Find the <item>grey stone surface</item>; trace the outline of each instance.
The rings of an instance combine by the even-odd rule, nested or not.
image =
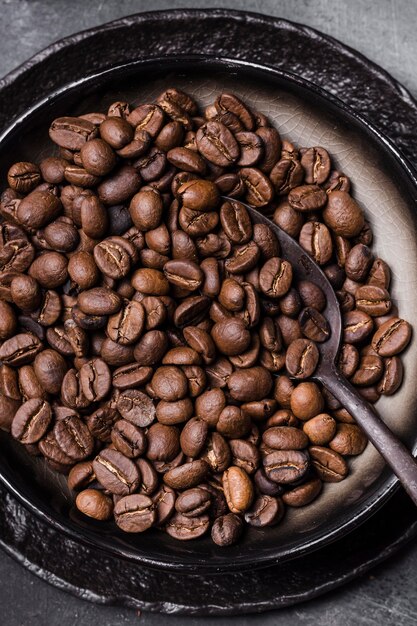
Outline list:
[[[415,70],[417,47],[415,28],[417,21],[417,2],[413,0],[306,0],[240,0],[236,1],[212,0],[208,2],[181,0],[155,0],[151,3],[140,0],[43,0],[0,0],[0,76],[5,74],[34,53],[57,39],[83,29],[143,10],[183,7],[218,7],[241,8],[286,18],[312,26],[343,41],[382,66],[417,96],[417,74]],[[116,607],[96,606],[75,598],[42,582],[4,554],[0,552],[0,624],[11,626],[69,626],[74,624],[110,626],[135,625],[199,626],[203,624],[251,626],[255,624],[293,626],[312,624],[323,626],[378,625],[397,626],[417,624],[417,545],[414,544],[364,578],[324,597],[296,607],[260,616],[242,616],[226,619],[210,619],[160,616],[134,612]]]

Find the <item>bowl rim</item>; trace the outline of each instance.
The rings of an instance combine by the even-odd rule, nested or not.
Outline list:
[[[107,536],[77,525],[68,518],[63,522],[49,513],[44,501],[36,495],[34,498],[22,492],[14,482],[13,474],[7,467],[3,469],[0,462],[0,479],[10,492],[32,512],[58,530],[73,539],[112,555],[147,565],[154,568],[187,571],[226,571],[263,566],[295,558],[316,550],[347,534],[356,528],[383,505],[399,486],[399,481],[391,472],[380,488],[361,505],[360,511],[341,524],[333,524],[330,531],[323,532],[316,538],[303,541],[300,547],[290,547],[285,550],[272,550],[257,560],[253,554],[240,557],[230,564],[225,551],[224,558],[215,558],[210,562],[197,553],[191,558],[188,552],[185,563],[181,557],[173,558],[171,554],[164,558],[160,555],[156,558],[143,553],[135,547],[132,551],[119,544],[110,545],[104,540]],[[147,69],[165,63],[173,70],[184,64],[202,66],[220,66],[224,69],[240,69],[263,75],[281,83],[281,88],[309,93],[317,101],[325,102],[333,112],[354,123],[356,127],[368,134],[386,151],[408,182],[410,200],[415,204],[417,213],[417,173],[409,161],[387,137],[370,122],[337,97],[307,80],[287,71],[263,64],[225,57],[193,54],[189,55],[163,56],[121,64],[68,83],[53,91],[46,97],[34,103],[21,115],[13,120],[0,136],[0,149],[3,142],[34,114],[51,102],[71,91],[98,81],[103,83],[111,76],[124,70],[133,72]],[[413,447],[413,455],[417,454],[417,437]]]

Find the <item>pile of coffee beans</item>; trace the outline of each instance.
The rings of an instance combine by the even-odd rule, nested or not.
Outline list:
[[[322,313],[327,302],[321,289],[310,281],[296,281],[290,263],[282,257],[277,238],[268,226],[254,223],[240,199],[262,211],[299,242],[324,271],[335,290],[343,312],[344,339],[338,366],[370,403],[395,392],[403,380],[399,354],[410,342],[411,326],[399,317],[389,295],[390,267],[371,252],[372,231],[351,191],[348,177],[332,168],[330,156],[323,147],[297,148],[279,134],[264,115],[253,111],[234,94],[222,93],[202,113],[191,96],[172,87],[155,101],[132,108],[125,102],[114,102],[106,112],[54,119],[48,132],[56,150],[38,164],[20,161],[9,168],[7,189],[1,194],[0,255],[0,424],[33,455],[42,455],[52,468],[67,475],[79,511],[97,520],[113,520],[124,531],[134,533],[156,527],[183,541],[209,533],[217,545],[228,546],[240,538],[245,524],[261,528],[279,523],[286,507],[306,506],[318,496],[324,483],[342,481],[350,471],[345,457],[362,453],[368,441],[352,417],[324,388],[309,380],[320,358],[317,343],[327,341],[332,330]]]

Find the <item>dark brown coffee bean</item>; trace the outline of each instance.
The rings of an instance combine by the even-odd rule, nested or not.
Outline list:
[[[331,166],[331,161],[328,153],[323,147],[314,147],[301,151],[301,163],[305,171],[305,182],[309,184],[315,183],[319,185],[324,183],[330,174]]]
[[[245,513],[245,520],[250,526],[259,527],[273,526],[280,522],[284,514],[284,505],[281,499],[268,495],[262,495],[257,498],[253,504],[250,510]]]
[[[158,421],[163,424],[171,425],[184,423],[192,417],[193,413],[193,404],[190,398],[184,398],[180,400],[171,402],[162,400],[157,403],[156,410],[156,416]]]
[[[218,121],[209,121],[197,130],[196,141],[198,149],[204,158],[213,163],[222,167],[228,167],[238,160],[240,151],[238,143],[228,128]]]
[[[146,448],[146,437],[144,431],[133,424],[125,420],[119,420],[114,424],[111,434],[111,440],[116,449],[129,458],[135,458],[143,454]]]
[[[297,387],[291,392],[290,403],[291,409],[296,417],[304,421],[309,419],[322,412],[324,405],[324,398],[318,386],[312,382],[304,382],[297,385]]]
[[[137,363],[133,363],[118,368],[113,372],[112,379],[112,386],[118,389],[123,390],[133,388],[141,387],[151,379],[154,370],[150,367],[141,366]]]
[[[181,432],[180,439],[181,450],[188,456],[194,458],[198,456],[204,447],[207,438],[208,430],[208,424],[200,418],[196,417],[188,421]]]
[[[269,178],[259,169],[251,167],[240,168],[239,175],[246,187],[246,194],[245,198],[248,204],[255,207],[261,207],[265,206],[272,201],[274,194],[273,186]]]
[[[187,392],[187,378],[179,367],[171,366],[164,366],[157,369],[151,381],[151,386],[155,393],[160,399],[172,402],[184,398]]]
[[[70,471],[68,477],[68,487],[73,490],[80,491],[84,489],[95,480],[95,476],[93,470],[91,461],[84,461],[86,462],[81,462],[74,466]]]
[[[193,460],[169,471],[164,474],[163,479],[166,484],[172,488],[181,490],[190,488],[195,486],[203,481],[209,469],[208,464],[203,460]]]
[[[14,310],[11,305],[4,301],[0,299],[0,340],[5,340],[11,338],[15,333],[17,329],[17,319]],[[19,277],[15,277],[12,281],[17,279]],[[16,303],[18,306],[20,304]]]
[[[360,427],[352,424],[338,424],[335,435],[329,443],[329,447],[333,450],[345,456],[356,455],[361,454],[364,450],[367,444],[367,438]]]
[[[277,257],[273,257],[266,262],[261,269],[259,279],[262,292],[270,298],[278,298],[283,296],[290,288],[292,280],[292,269],[290,263]]]
[[[391,309],[392,304],[389,293],[385,288],[375,285],[363,285],[357,289],[355,293],[356,307],[360,310],[374,317],[386,315]]]
[[[14,438],[25,444],[33,444],[40,440],[46,432],[52,420],[52,413],[51,408],[48,402],[41,398],[34,398],[25,402],[17,411],[11,424],[11,433]]]
[[[298,319],[301,329],[305,337],[317,342],[324,342],[330,337],[330,327],[325,317],[315,309],[311,307],[307,307],[302,310]]]
[[[77,509],[87,516],[100,521],[108,520],[112,516],[113,510],[113,503],[110,497],[103,493],[103,492],[96,489],[86,489],[77,495],[76,502]]]
[[[109,404],[104,404],[104,405],[92,413],[86,420],[87,425],[93,437],[103,442],[109,442],[110,440],[111,431],[115,422],[121,417],[114,407]]]
[[[59,394],[64,376],[68,368],[64,358],[57,352],[53,350],[47,349],[39,353],[35,358],[33,367],[36,376],[45,391],[52,394]]]
[[[284,426],[280,426],[278,427],[270,427],[263,433],[262,440],[269,448],[280,450],[300,450],[306,448],[308,444],[308,436],[297,428]]]
[[[68,456],[75,461],[81,461],[90,456],[93,451],[94,442],[91,434],[88,428],[81,419],[73,415],[57,420],[53,430],[57,443]]]
[[[249,346],[251,338],[249,332],[246,328],[242,319],[232,318],[232,319],[216,323],[213,328],[211,334],[217,349],[224,354],[232,356],[239,354],[245,351]]]
[[[126,420],[142,428],[149,426],[154,421],[156,413],[152,399],[141,391],[134,389],[121,390],[117,398],[116,406],[121,416]]]
[[[147,434],[148,440],[148,446],[146,454],[147,458],[153,461],[172,461],[180,451],[179,432],[177,428],[173,426],[169,426],[157,423],[150,427]]]
[[[179,213],[179,223],[182,229],[191,237],[203,237],[215,229],[219,221],[219,217],[217,213],[213,211],[205,211],[203,212],[194,210],[187,207],[182,207]]]
[[[343,314],[343,332],[344,342],[354,344],[361,342],[369,336],[373,329],[373,322],[371,317],[363,311],[355,310]]]
[[[286,367],[290,375],[291,375],[297,378],[307,378],[313,374],[317,366],[319,358],[319,352],[316,345],[310,339],[297,339],[288,346],[286,357]]]
[[[180,494],[176,501],[175,506],[177,512],[187,517],[196,517],[206,512],[210,508],[211,502],[211,498],[210,494],[207,490],[199,488],[191,488]]]
[[[216,427],[217,431],[222,435],[229,438],[240,438],[245,436],[250,431],[250,418],[241,411],[240,407],[232,405],[225,407],[220,414]]]
[[[212,527],[211,535],[213,542],[219,546],[229,546],[235,544],[239,539],[243,530],[243,524],[241,518],[233,513],[229,513],[216,518]]]
[[[246,402],[255,401],[267,397],[272,387],[272,379],[270,373],[263,367],[257,366],[250,368],[234,372],[229,376],[228,385],[232,398],[241,402]]]
[[[336,432],[336,422],[328,413],[321,413],[303,423],[303,430],[312,444],[322,446],[326,445],[334,436]]]
[[[327,203],[327,193],[315,184],[305,184],[291,189],[288,196],[288,202],[293,209],[303,212],[307,211],[315,211],[322,208]]]
[[[108,143],[102,139],[94,139],[87,142],[81,147],[80,155],[83,166],[89,174],[96,176],[104,176],[112,170],[116,163],[116,156]]]
[[[120,499],[116,504],[114,510],[114,516],[116,523],[124,532],[136,533],[146,531],[154,524],[156,517],[153,502],[147,495],[135,494],[133,495],[128,495]]]
[[[206,391],[197,398],[195,404],[195,409],[196,415],[206,422],[211,427],[215,427],[218,421],[220,414],[226,405],[226,399],[223,391],[219,388],[215,388]]]
[[[282,158],[274,165],[270,173],[270,178],[278,195],[287,195],[291,189],[300,185],[304,177],[304,170],[299,161],[295,158],[282,154]]]
[[[322,481],[318,478],[314,478],[284,493],[282,497],[283,502],[288,506],[297,507],[305,506],[313,501],[320,493],[322,489]]]
[[[265,457],[263,462],[266,476],[273,481],[282,484],[287,484],[298,480],[305,475],[309,467],[309,460],[307,452],[292,450],[278,450],[272,452]]]
[[[122,305],[122,300],[118,294],[112,290],[105,287],[98,287],[81,292],[78,297],[78,305],[82,312],[89,315],[99,316],[104,315],[111,315],[118,312]]]
[[[337,235],[349,238],[356,236],[359,234],[364,225],[364,217],[362,209],[350,195],[345,191],[339,191],[335,190],[328,194],[328,201],[326,206],[323,211],[323,218],[326,224]]]
[[[93,469],[96,476],[101,485],[112,493],[119,495],[127,495],[135,491],[138,487],[140,483],[140,478],[138,469],[134,462],[127,458],[117,450],[107,449],[103,449],[93,462]]]
[[[394,317],[383,324],[376,332],[372,339],[372,347],[381,357],[391,357],[401,352],[408,344],[411,338],[411,327],[408,322],[397,317]],[[0,357],[1,355],[1,349],[0,350]]]
[[[391,277],[391,273],[388,265],[381,259],[377,258],[373,263],[371,267],[369,272],[367,281],[369,285],[375,285],[385,289],[389,288]]]
[[[384,359],[384,372],[376,390],[381,394],[389,396],[396,392],[402,383],[403,375],[403,366],[399,357],[394,356]]]
[[[136,172],[135,168],[129,165],[122,165],[119,169],[115,170],[112,175],[103,180],[97,187],[98,196],[105,206],[118,205],[128,200],[139,190],[141,183],[140,175]]]
[[[132,301],[124,301],[120,311],[110,317],[107,326],[107,332],[109,337],[114,341],[123,345],[129,345],[134,343],[141,337],[145,324],[145,310],[143,306],[140,302]]]
[[[41,175],[39,167],[36,164],[28,162],[19,162],[12,165],[7,174],[7,180],[10,188],[19,193],[26,194],[36,187],[41,181]]]
[[[318,446],[311,446],[309,450],[311,461],[320,479],[324,482],[339,482],[347,476],[348,472],[348,467],[342,456],[333,450]]]
[[[16,367],[33,361],[35,357],[42,349],[42,344],[36,336],[29,333],[20,333],[5,341],[0,348],[0,360],[5,364]]]
[[[209,528],[210,523],[208,515],[202,515],[190,518],[176,512],[165,525],[165,529],[168,534],[174,538],[180,540],[190,540],[198,538],[205,534]]]
[[[53,142],[62,147],[72,151],[80,150],[86,142],[97,136],[97,129],[93,123],[79,117],[62,117],[54,120],[51,125],[49,131],[49,135]]]
[[[69,470],[74,463],[74,459],[67,455],[58,444],[53,430],[47,433],[47,435],[40,440],[38,445],[40,451],[47,460],[57,465],[56,469],[59,469],[64,472]]]
[[[152,366],[157,364],[161,360],[167,349],[168,345],[168,340],[165,332],[158,330],[153,330],[144,334],[136,346],[134,352],[134,359],[142,366]]]
[[[326,225],[316,221],[315,221],[305,223],[300,232],[299,242],[303,249],[320,265],[326,264],[331,258],[333,247],[330,232]]]

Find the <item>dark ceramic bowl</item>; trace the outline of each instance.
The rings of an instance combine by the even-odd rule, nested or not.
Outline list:
[[[279,129],[282,135],[300,146],[322,145],[328,149],[336,167],[352,178],[355,196],[364,207],[375,234],[375,251],[391,265],[393,272],[393,294],[402,316],[413,322],[417,308],[416,177],[406,161],[386,138],[337,99],[291,74],[254,64],[223,59],[184,56],[155,59],[119,66],[76,82],[49,94],[47,98],[28,110],[8,128],[0,138],[0,174],[3,181],[9,165],[16,160],[38,160],[50,150],[47,130],[52,119],[58,116],[105,109],[113,101],[122,99],[135,103],[152,100],[166,87],[174,85],[193,94],[202,107],[212,101],[213,94],[221,90],[230,90],[242,96],[253,108],[266,114]],[[259,530],[249,529],[240,545],[225,550],[217,548],[209,538],[183,543],[155,530],[142,535],[126,535],[110,523],[95,523],[77,512],[64,478],[49,470],[42,460],[31,458],[4,432],[0,438],[0,479],[31,511],[74,539],[102,549],[108,553],[157,567],[196,570],[221,570],[259,567],[272,562],[281,562],[319,548],[354,529],[383,504],[396,488],[398,482],[370,444],[361,456],[350,461],[350,476],[342,483],[325,486],[322,495],[308,507],[289,510],[283,522],[276,527]],[[413,450],[417,451],[417,389],[415,382],[417,371],[416,346],[412,343],[404,358],[406,372],[403,386],[395,398],[383,398],[376,407],[389,425]]]

